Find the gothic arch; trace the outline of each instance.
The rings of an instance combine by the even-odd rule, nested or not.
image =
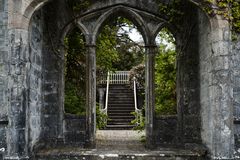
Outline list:
[[[122,16],[128,19],[134,23],[137,27],[141,33],[145,42],[145,44],[149,44],[149,40],[147,35],[149,34],[149,30],[146,26],[144,22],[144,21],[140,15],[133,10],[131,8],[120,5],[121,6],[114,7],[105,13],[97,20],[96,24],[97,24],[94,30],[93,35],[95,35],[94,40],[92,41],[96,42],[96,38],[100,32],[101,29],[109,19],[110,20],[114,18],[117,18],[118,16]]]
[[[32,0],[28,5],[23,12],[23,14],[21,22],[21,26],[22,26],[26,29],[28,28],[30,24],[29,24],[33,14],[38,10],[48,3],[49,2],[53,0]]]
[[[88,107],[94,107],[95,103],[89,101],[94,98],[95,90],[94,86],[95,80],[95,45],[96,37],[99,33],[102,26],[114,16],[124,16],[133,22],[141,32],[145,40],[146,46],[147,66],[154,66],[154,56],[156,49],[153,40],[160,29],[166,25],[176,36],[176,40],[182,42],[186,39],[188,45],[179,57],[179,65],[181,68],[181,82],[183,86],[180,90],[181,105],[183,105],[183,111],[181,134],[182,144],[196,143],[205,145],[213,158],[219,158],[223,157],[232,158],[234,144],[232,114],[233,106],[232,102],[233,96],[231,58],[230,38],[231,33],[228,21],[219,16],[211,17],[199,7],[197,0],[188,0],[190,11],[196,17],[189,17],[190,24],[196,24],[193,32],[185,37],[179,34],[177,30],[165,21],[159,18],[167,15],[158,15],[157,6],[154,0],[149,0],[149,5],[145,0],[122,1],[94,1],[89,10],[81,12],[79,17],[71,17],[74,15],[64,15],[67,9],[62,13],[57,11],[60,7],[64,7],[64,1],[61,0],[53,2],[54,14],[47,4],[46,10],[49,15],[48,19],[38,24],[45,25],[50,23],[50,37],[47,32],[34,34],[35,43],[39,42],[37,49],[29,47],[31,30],[30,32],[31,20],[35,13],[45,7],[44,5],[52,0],[24,0],[18,1],[20,5],[15,8],[8,8],[9,13],[5,16],[9,18],[10,26],[6,25],[6,36],[0,38],[7,42],[3,45],[8,56],[3,56],[3,59],[7,61],[6,73],[8,73],[7,79],[10,83],[5,89],[11,92],[4,97],[4,101],[8,101],[8,115],[9,124],[6,132],[7,150],[7,156],[17,159],[20,157],[29,157],[35,144],[43,139],[43,144],[47,144],[51,141],[56,145],[58,140],[60,141],[64,139],[63,130],[63,113],[61,109],[62,100],[55,97],[61,97],[61,87],[62,59],[55,55],[59,48],[61,53],[61,46],[63,38],[74,25],[74,20],[76,20],[75,24],[84,33],[85,38],[89,38],[88,53],[88,62],[89,102]],[[94,142],[94,131],[93,126],[94,122],[94,111],[89,109],[89,119],[86,133],[91,133],[91,135],[85,139],[90,142]],[[154,109],[154,94],[152,91],[154,87],[153,83],[148,82],[148,104],[153,112]],[[152,118],[150,123],[147,124],[151,133],[147,134],[151,139],[148,144],[150,145],[155,141],[154,137],[157,133],[153,131],[153,126],[154,122]],[[148,67],[147,73],[150,80],[152,81],[154,74],[152,68]],[[38,98],[43,98],[47,101],[55,101],[45,107]],[[39,85],[43,76],[50,77],[43,87]],[[42,70],[41,57],[44,53],[44,65],[48,66]],[[45,95],[41,92],[44,87],[50,91]],[[22,111],[16,112],[16,108],[22,108]],[[183,23],[182,28],[189,26]],[[149,113],[150,117],[154,117],[153,113]],[[200,98],[193,102],[194,97]],[[197,79],[194,83],[191,78]],[[57,45],[56,49],[51,47]],[[0,140],[4,139],[1,135]]]

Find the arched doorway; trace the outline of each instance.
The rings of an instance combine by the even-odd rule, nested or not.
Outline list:
[[[64,143],[63,110],[63,60],[59,51],[63,49],[59,40],[65,29],[71,24],[77,24],[83,31],[86,38],[87,54],[86,63],[87,67],[86,104],[86,135],[84,139],[89,146],[94,146],[95,138],[95,130],[96,64],[95,53],[96,49],[95,42],[99,29],[108,17],[118,13],[129,14],[130,18],[138,23],[145,38],[146,48],[146,116],[147,146],[154,147],[157,133],[154,118],[154,73],[153,69],[156,46],[154,42],[155,36],[161,26],[171,24],[165,15],[158,12],[158,5],[152,1],[148,5],[142,1],[119,2],[103,3],[98,2],[90,4],[76,13],[65,8],[65,1],[54,1],[41,8],[44,3],[43,1],[34,1],[28,6],[29,1],[23,5],[12,7],[18,14],[10,15],[9,22],[16,22],[19,16],[23,23],[9,23],[9,33],[8,38],[10,42],[8,50],[9,54],[5,59],[8,63],[9,73],[6,81],[10,81],[7,89],[12,92],[3,96],[5,100],[9,99],[7,116],[9,123],[6,130],[7,134],[7,153],[9,157],[26,157],[35,149],[42,146],[52,146]],[[232,157],[232,149],[234,145],[232,130],[232,91],[231,80],[227,74],[231,69],[231,65],[220,65],[221,63],[228,64],[231,58],[229,53],[228,44],[219,49],[220,43],[229,41],[229,23],[218,16],[211,18],[207,17],[204,13],[189,3],[186,10],[190,13],[186,15],[185,20],[179,26],[184,30],[177,30],[177,46],[179,50],[178,69],[179,74],[177,91],[179,112],[178,117],[178,131],[182,146],[194,143],[206,145],[213,157]],[[32,29],[28,25],[34,12],[35,18]],[[228,151],[224,150],[226,145],[230,146]],[[224,81],[219,80],[218,76],[223,77]],[[34,11],[40,8],[39,13]]]

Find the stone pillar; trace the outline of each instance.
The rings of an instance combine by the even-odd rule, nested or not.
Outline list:
[[[201,41],[199,43],[202,49],[202,53],[200,55],[200,69],[201,77],[200,82],[201,88],[200,92],[202,124],[202,140],[209,150],[211,159],[234,159],[234,141],[233,114],[233,100],[232,59],[231,50],[230,43],[231,45],[230,31],[229,24],[227,20],[221,20],[220,16],[211,19],[211,24],[210,37],[208,33],[204,36],[206,29],[205,20],[201,20],[203,24],[199,26],[201,31],[200,37],[203,36]],[[207,51],[208,45],[206,48],[205,41],[208,40],[209,48]]]
[[[211,149],[213,159],[233,159],[234,145],[234,140],[233,117],[233,91],[232,68],[232,62],[231,47],[229,47],[231,43],[230,32],[229,24],[227,20],[218,20],[218,28],[213,26],[212,37],[212,51],[213,53],[211,57],[211,62],[212,67],[210,72],[211,74],[212,81],[210,85],[210,105],[208,106],[212,108],[212,116],[213,114],[212,121],[213,127],[211,128],[213,135],[212,140],[213,145]]]
[[[99,105],[100,109],[104,109],[105,105],[104,107],[104,94],[106,89],[101,87],[99,89],[98,87],[99,97]]]
[[[86,147],[91,147],[89,148],[95,147],[96,120],[96,46],[94,45],[86,45],[87,50],[88,52],[86,56],[86,137]]]
[[[1,150],[2,147],[2,152],[0,150],[0,153],[0,155],[5,152],[6,148],[6,128],[8,124],[7,108],[8,104],[8,78],[8,69],[9,71],[8,64],[8,44],[7,39],[8,31],[7,27],[8,23],[8,12],[7,5],[8,1],[7,0],[3,0],[1,1],[0,2],[0,49],[0,149]],[[1,155],[0,158],[1,160]]]
[[[27,85],[27,66],[29,65],[28,61],[27,42],[28,36],[28,32],[24,30],[20,29],[13,29],[9,31],[9,53],[10,59],[9,66],[10,66],[8,83],[9,89],[9,96],[8,119],[9,122],[7,130],[7,151],[6,155],[5,160],[9,159],[14,160],[24,159],[28,159],[28,141],[27,135],[28,131],[26,123],[27,109],[28,103],[27,96],[28,92]]]
[[[145,90],[146,94],[145,100],[146,99],[146,140],[146,146],[149,148],[154,148],[155,146],[155,138],[154,127],[155,109],[155,86],[155,80],[154,76],[155,68],[155,56],[157,49],[158,48],[154,45],[150,46],[147,46],[145,47],[146,51],[145,73],[146,78],[145,81],[146,86]]]

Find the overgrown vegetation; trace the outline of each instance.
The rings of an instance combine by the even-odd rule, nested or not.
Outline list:
[[[107,120],[109,119],[107,114],[102,112],[100,109],[100,107],[98,103],[97,102],[96,109],[96,125],[97,129],[104,129],[105,128],[107,124]]]
[[[155,95],[156,97],[155,102],[156,114],[159,115],[166,115],[175,114],[177,113],[176,106],[176,55],[175,44],[174,46],[175,41],[173,36],[167,29],[163,29],[159,34],[160,41],[159,46],[159,52],[157,56],[156,55],[155,70]]]
[[[124,32],[123,27],[136,28],[131,22],[124,18],[117,18],[116,20],[104,26],[101,32],[98,37],[97,42],[97,70],[98,76],[104,75],[107,71],[124,70],[130,70],[134,66],[142,62],[144,58],[143,54],[144,50],[142,46],[136,43],[129,38],[128,32]],[[86,52],[84,36],[79,29],[75,29],[66,37],[65,42],[67,49],[65,57],[66,62],[65,63],[65,111],[68,113],[77,114],[81,115],[85,114],[86,84],[85,72],[86,68],[86,63],[85,65],[86,57]]]
[[[86,51],[84,37],[80,30],[76,29],[75,29],[65,38],[65,43],[67,47],[67,50],[65,56],[65,104],[64,102],[65,108],[65,112],[73,114],[81,115],[85,115],[86,93],[85,94],[86,88],[85,90],[86,84],[85,78],[86,66],[86,57],[85,59]]]
[[[210,16],[220,15],[231,22],[233,34],[239,34],[240,32],[240,0],[199,0],[201,1],[190,0],[194,3],[205,12]],[[162,1],[160,0],[156,0],[159,4],[159,10],[162,14],[167,16],[169,22],[177,24],[175,23],[181,22],[185,15],[185,13],[187,1],[183,0],[176,0],[169,2]]]
[[[134,70],[138,83],[138,88],[144,88],[144,70],[138,68],[144,68],[143,61],[144,63],[144,48],[140,45],[130,39],[127,32],[123,29],[124,27],[137,28],[131,22],[123,18],[118,18],[110,22],[105,26],[103,28],[97,40],[97,72],[100,76],[110,70],[112,71],[119,70]],[[65,90],[65,108],[66,112],[82,115],[85,114],[85,99],[86,95],[85,91],[86,86],[85,81],[85,54],[86,52],[84,38],[81,32],[77,29],[71,32],[66,38],[67,54],[66,53]],[[156,111],[158,115],[165,114],[176,114],[176,68],[175,64],[176,58],[176,53],[175,48],[170,48],[162,41],[159,46],[159,53],[156,58],[156,64],[155,68],[156,74],[155,80],[156,84]],[[233,33],[238,34],[240,33],[240,0],[206,0],[196,1],[192,0],[197,5],[210,16],[221,15],[232,23],[232,29]],[[183,0],[175,0],[170,2],[158,0],[159,6],[159,11],[167,18],[169,23],[179,24],[185,15],[186,5],[187,1]],[[71,9],[75,12],[82,10],[86,10],[90,4],[89,1],[81,1],[81,3],[75,0],[73,0],[68,2]],[[163,30],[160,34],[160,36],[166,43],[174,43],[174,38],[167,30]],[[122,29],[123,33],[118,31]],[[100,123],[98,127],[102,127]]]

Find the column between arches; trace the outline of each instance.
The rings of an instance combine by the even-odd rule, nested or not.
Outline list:
[[[87,40],[86,43],[87,54],[86,57],[86,94],[87,92],[86,99],[86,143],[86,147],[93,148],[94,148],[96,144],[95,145],[96,123],[96,98],[96,45],[92,43]],[[87,35],[88,38],[91,39],[92,35]]]
[[[146,147],[149,148],[155,148],[156,144],[155,143],[154,122],[155,114],[155,81],[154,83],[155,79],[155,56],[157,52],[157,47],[154,43],[154,45],[149,45],[145,46],[146,51],[145,71],[146,71],[145,75],[146,81],[145,80],[146,86],[145,90],[146,94],[146,98],[145,96],[146,102],[146,143]]]

